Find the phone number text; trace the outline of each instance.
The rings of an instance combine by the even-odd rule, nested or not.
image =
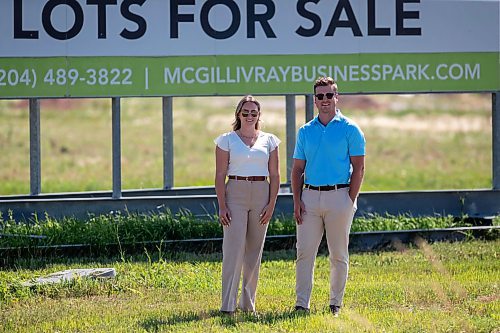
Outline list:
[[[35,69],[25,69],[21,70],[15,69],[4,69],[0,68],[0,86],[16,86],[23,85],[35,88],[40,82],[44,85],[55,86],[76,85],[77,83],[84,84],[91,86],[98,85],[102,86],[111,85],[133,85],[132,79],[133,71],[129,68],[110,68],[97,68],[99,69],[92,68],[81,70],[74,68],[67,69],[63,68],[49,69],[39,74]]]

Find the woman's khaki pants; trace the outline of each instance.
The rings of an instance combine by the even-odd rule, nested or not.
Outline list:
[[[221,311],[236,311],[239,282],[243,270],[243,276],[239,308],[244,311],[255,311],[255,305],[256,291],[262,253],[267,227],[259,223],[260,215],[263,209],[269,203],[269,182],[263,181],[229,180],[226,186],[226,202],[232,218],[229,226],[223,228],[224,233],[223,240],[222,290],[222,302]]]
[[[348,194],[349,188],[343,188],[338,190],[328,191],[318,191],[305,188],[302,193],[302,200],[305,206],[302,225],[297,225],[297,250],[296,273],[296,306],[310,308],[310,299],[312,290],[315,260],[324,231],[326,232],[330,264],[330,305],[341,306],[344,294],[348,273],[349,256],[348,251],[349,235],[354,213],[356,209]]]

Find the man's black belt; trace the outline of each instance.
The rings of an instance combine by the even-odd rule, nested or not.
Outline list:
[[[340,184],[332,185],[316,186],[305,184],[304,188],[305,187],[307,189],[321,191],[328,191],[337,190],[343,188],[349,187],[351,185],[349,184]]]

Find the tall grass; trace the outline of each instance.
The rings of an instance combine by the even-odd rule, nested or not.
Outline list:
[[[188,212],[174,214],[168,211],[153,214],[127,213],[114,213],[95,216],[91,215],[86,219],[82,220],[71,217],[56,219],[46,216],[42,217],[34,216],[30,220],[16,221],[10,216],[0,216],[0,234],[6,234],[10,237],[0,237],[0,247],[42,246],[68,244],[85,244],[99,246],[118,243],[125,244],[132,244],[165,240],[203,239],[222,237],[222,228],[219,223],[216,216],[198,217]],[[423,229],[445,228],[469,225],[465,218],[459,219],[450,216],[422,217],[413,217],[405,215],[393,216],[372,215],[364,218],[356,217],[351,227],[352,232],[363,231],[398,230]],[[271,221],[268,230],[268,235],[295,235],[295,222],[292,217],[282,216]],[[42,239],[25,237],[30,236],[46,236]]]

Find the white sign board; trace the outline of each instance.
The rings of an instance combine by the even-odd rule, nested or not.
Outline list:
[[[156,96],[163,95],[272,94],[311,93],[311,82],[321,74],[335,77],[343,93],[418,92],[445,91],[500,91],[500,2],[496,0],[170,0],[1,0],[0,5],[0,97]]]

